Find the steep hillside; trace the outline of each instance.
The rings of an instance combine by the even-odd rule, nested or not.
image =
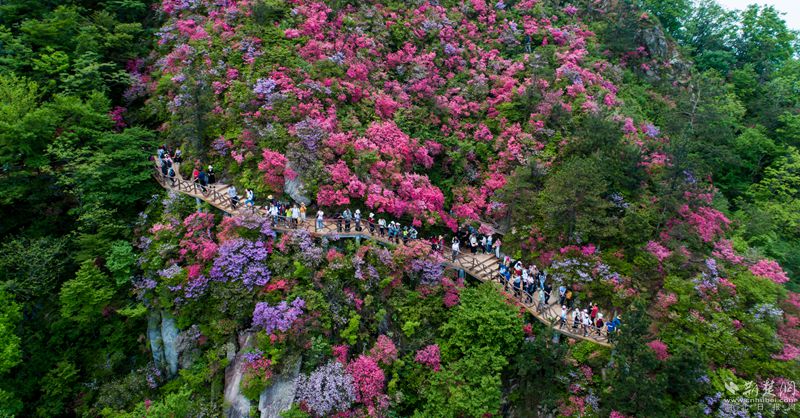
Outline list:
[[[75,251],[74,277],[59,288],[61,320],[83,327],[79,339],[104,326],[102,347],[125,346],[129,365],[117,359],[106,369],[78,356],[48,373],[52,381],[85,382],[87,389],[62,393],[63,409],[37,409],[38,415],[169,416],[564,416],[792,416],[797,409],[800,348],[800,208],[797,38],[773,9],[755,7],[730,15],[711,2],[687,3],[684,11],[658,1],[392,1],[164,0],[153,6],[152,50],[126,62],[128,85],[109,94],[116,107],[89,94],[67,103],[58,95],[47,111],[79,110],[88,116],[111,111],[103,121],[112,132],[80,153],[86,166],[70,162],[71,149],[90,128],[77,124],[75,139],[45,145],[55,171],[68,173],[81,209],[104,205],[87,184],[108,184],[117,206],[111,212],[75,211],[85,224],[80,242],[106,241],[102,251],[86,245]],[[144,202],[153,190],[140,186],[153,168],[147,157],[178,170],[176,177],[205,179],[211,165],[218,184],[235,185],[242,205],[252,189],[256,206],[268,209],[277,202],[307,206],[308,221],[288,233],[283,219],[235,210],[230,214],[171,190]],[[460,251],[469,251],[470,235],[502,241],[497,260],[529,268],[531,300],[498,283],[482,284],[446,267],[452,236],[461,237]],[[316,211],[330,218],[358,209],[366,229],[369,214],[420,234],[387,246],[351,235],[349,219],[341,236],[314,236]],[[522,307],[536,308],[538,271],[557,305],[564,305],[565,324],[543,324]],[[138,174],[136,180],[119,181],[101,169],[117,160]],[[116,212],[129,217],[114,235],[99,226]],[[578,335],[596,333],[612,348],[559,334],[561,326]],[[122,324],[143,334],[136,344],[111,333]],[[22,393],[3,387],[9,399],[35,399],[35,389]],[[584,308],[592,315],[587,331],[572,313]],[[432,253],[427,239],[443,236],[443,255]],[[21,217],[14,233],[41,222]],[[137,150],[112,153],[115,139]],[[32,356],[5,369],[26,371]],[[9,284],[0,297],[24,298]],[[25,80],[7,78],[7,95]],[[164,162],[180,148],[183,163]],[[27,264],[7,256],[0,265]],[[86,171],[100,166],[102,182]],[[147,207],[136,218],[134,203]],[[15,281],[28,270],[15,267]],[[7,317],[20,322],[12,306]]]

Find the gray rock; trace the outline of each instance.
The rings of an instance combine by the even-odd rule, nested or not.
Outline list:
[[[162,310],[161,315],[162,320],[161,327],[161,334],[164,350],[164,354],[168,375],[170,378],[176,376],[178,369],[178,359],[179,353],[177,345],[178,333],[179,331],[176,325],[174,317],[168,312]]]
[[[296,381],[300,371],[301,363],[301,359],[297,359],[293,364],[288,366],[278,375],[274,375],[272,384],[261,393],[258,407],[261,418],[279,418],[281,412],[288,410],[293,403],[296,390]]]
[[[243,367],[243,358],[242,354],[255,343],[254,334],[247,332],[239,335],[239,350],[234,357],[233,361],[226,367],[225,374],[224,401],[226,406],[224,415],[228,418],[249,418],[251,405],[249,400],[240,392],[240,386],[244,372]]]
[[[295,179],[291,180],[286,177],[284,184],[284,192],[290,196],[295,202],[302,203],[306,205],[309,205],[311,201],[307,194],[307,192],[299,174]],[[292,166],[291,160],[287,165],[287,169],[292,169],[290,170],[296,171]]]
[[[148,324],[147,333],[154,362],[157,368],[164,369],[165,367],[165,363],[164,350],[161,332],[161,315],[159,311],[150,310],[148,317]]]

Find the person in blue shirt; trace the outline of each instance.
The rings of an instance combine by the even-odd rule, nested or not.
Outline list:
[[[619,317],[620,316],[615,316],[613,320],[606,323],[607,329],[607,336],[610,343],[614,335],[618,330],[621,325],[621,321]]]

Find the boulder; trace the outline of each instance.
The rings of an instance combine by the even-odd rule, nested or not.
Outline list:
[[[178,369],[178,363],[179,352],[177,343],[179,330],[178,329],[174,318],[169,312],[161,310],[161,337],[164,349],[164,355],[167,371],[170,378],[176,376]]]
[[[244,374],[243,365],[244,367],[243,353],[255,343],[254,333],[246,332],[239,335],[239,349],[230,364],[226,367],[225,374],[224,401],[226,406],[224,415],[228,418],[244,418],[249,417],[251,405],[250,401],[240,392],[240,385]]]
[[[308,193],[301,179],[300,174],[293,179],[285,178],[284,185],[284,192],[290,196],[295,202],[309,205],[311,201],[307,194]],[[295,170],[292,166],[291,160],[287,165],[287,169]]]
[[[281,412],[288,410],[293,403],[296,390],[296,379],[299,374],[302,360],[298,359],[295,362],[289,365],[279,374],[272,376],[272,384],[265,389],[260,395],[258,409],[259,409],[261,418],[279,418]]]

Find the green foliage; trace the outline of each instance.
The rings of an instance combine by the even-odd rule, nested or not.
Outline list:
[[[83,325],[88,325],[96,320],[111,300],[115,293],[109,279],[92,261],[84,261],[74,278],[64,283],[60,293],[61,312],[62,316]]]
[[[129,413],[110,413],[105,416],[116,418],[135,418],[144,416],[158,418],[186,417],[195,415],[197,406],[193,401],[191,389],[185,387],[176,392],[168,394],[161,400],[152,402],[147,405],[143,402],[138,403],[134,410]]]
[[[78,370],[74,364],[66,361],[60,362],[44,376],[41,385],[44,395],[44,402],[36,409],[36,415],[42,417],[60,415],[64,413],[68,403],[77,391],[76,383],[78,380]]]
[[[454,417],[469,414],[483,415],[496,413],[499,409],[501,394],[501,372],[508,363],[506,355],[516,352],[522,337],[522,322],[512,306],[508,305],[492,284],[488,283],[474,288],[466,288],[461,292],[459,305],[453,309],[448,321],[439,329],[442,339],[442,358],[446,363],[441,372],[432,374],[428,385],[422,389],[421,395],[426,401],[423,407],[416,413],[420,416],[431,416]]]
[[[480,416],[498,413],[502,394],[500,372],[507,363],[506,358],[490,347],[474,348],[465,356],[449,364],[441,371],[432,375],[429,382],[429,386],[422,390],[422,396],[425,401],[421,411],[413,415],[421,417],[443,417]]]
[[[673,36],[680,33],[682,23],[685,19],[687,14],[691,11],[691,4],[690,0],[639,0],[639,7],[640,7],[652,13],[658,18],[665,30]]]
[[[549,177],[545,183],[544,188],[537,203],[541,209],[544,225],[552,236],[563,234],[571,241],[580,240],[592,242],[596,238],[606,234],[605,229],[610,220],[606,211],[612,207],[611,203],[605,199],[605,195],[608,191],[608,184],[600,171],[597,159],[581,159],[566,160],[557,171]]]
[[[340,331],[340,337],[351,345],[355,344],[358,339],[359,333],[358,335],[361,320],[361,316],[357,314],[353,314],[348,320],[347,327]]]
[[[659,416],[666,412],[665,405],[666,399],[661,395],[666,389],[666,375],[652,373],[658,366],[658,361],[653,351],[646,345],[649,322],[645,312],[645,307],[644,303],[639,303],[635,308],[627,312],[623,320],[621,332],[612,355],[612,360],[614,364],[609,381],[610,392],[608,398],[610,407],[625,414],[646,410]]]
[[[300,409],[297,404],[293,404],[290,409],[287,410],[280,413],[280,418],[310,418],[311,416],[307,413]]]
[[[116,282],[117,286],[122,286],[130,281],[136,259],[133,248],[129,242],[125,241],[117,241],[112,246],[107,256],[106,265]]]
[[[16,328],[17,322],[21,320],[20,307],[9,294],[0,288],[0,374],[1,376],[21,361],[20,342],[20,338],[16,334]]]

